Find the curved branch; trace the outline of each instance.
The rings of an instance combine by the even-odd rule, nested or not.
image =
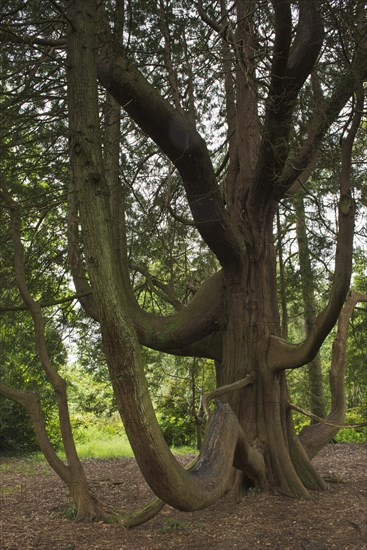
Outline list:
[[[11,400],[16,402],[25,408],[31,419],[39,446],[49,464],[66,484],[70,483],[71,479],[71,474],[69,469],[61,460],[57,455],[50,441],[46,430],[40,402],[40,398],[38,394],[34,392],[17,390],[6,385],[7,384],[0,383],[0,395]]]
[[[288,406],[289,408],[306,416],[316,421],[321,424],[325,424],[325,425],[340,429],[349,428],[351,429],[364,427],[367,426],[367,422],[356,424],[337,424],[319,416],[305,410],[289,402]]]
[[[270,365],[273,370],[294,369],[302,366],[311,361],[315,356],[323,342],[337,321],[345,300],[349,287],[352,269],[355,205],[351,195],[351,175],[353,143],[362,118],[364,98],[363,87],[359,87],[356,108],[350,129],[346,138],[342,145],[342,161],[339,178],[340,188],[339,217],[339,230],[337,238],[335,265],[332,288],[328,304],[324,310],[317,318],[311,330],[309,335],[303,343],[298,345],[292,345],[279,338],[272,336],[269,351]]]
[[[349,71],[343,76],[331,97],[319,103],[318,108],[311,121],[309,127],[308,135],[295,158],[286,166],[278,180],[277,187],[277,196],[279,199],[285,196],[302,172],[307,169],[316,156],[323,139],[328,130],[350,98],[360,87],[367,74],[367,34],[360,43],[355,58]]]
[[[367,295],[355,292],[351,292],[340,315],[336,337],[333,344],[331,368],[329,373],[330,379],[331,396],[332,400],[330,413],[322,422],[305,427],[300,434],[299,438],[309,457],[312,458],[336,435],[344,422],[346,407],[344,385],[346,346],[349,320],[356,304],[362,301],[367,302]]]
[[[319,314],[306,340],[301,344],[293,345],[275,336],[271,336],[269,352],[269,364],[274,371],[299,368],[312,360],[317,353],[325,339],[337,321],[345,299],[349,286],[352,269],[352,263],[355,205],[350,197],[343,197],[340,202],[339,211],[339,226],[333,283],[328,304],[323,312]]]
[[[148,502],[148,504],[141,509],[137,511],[128,513],[123,515],[122,522],[125,527],[130,528],[135,527],[144,523],[155,517],[162,509],[167,504],[158,497],[155,497]],[[198,460],[199,456],[197,456],[185,466],[185,470],[190,470],[194,467]]]
[[[251,372],[243,378],[233,383],[221,386],[203,396],[203,405],[207,418],[209,417],[208,406],[208,402],[228,393],[238,389],[243,388],[250,384],[254,382],[256,378],[255,372]]]
[[[223,278],[221,270],[210,278],[198,291],[183,309],[172,315],[161,317],[145,311],[141,308],[134,295],[129,281],[124,280],[124,294],[134,326],[141,344],[152,349],[169,353],[177,353],[181,355],[195,355],[212,358],[218,358],[217,346],[213,348],[210,343],[218,330],[222,300],[222,292]],[[79,237],[77,196],[75,192],[70,192],[69,197],[68,232],[69,259],[74,283],[82,305],[87,314],[95,320],[99,321],[98,313],[96,308],[81,252]],[[210,335],[209,339],[201,341]],[[194,350],[189,348],[194,344]]]
[[[135,65],[127,60],[120,45],[113,38],[106,23],[100,36],[102,43],[98,59],[98,76],[101,83],[120,104],[143,131],[147,133],[151,138],[168,157],[176,167],[182,178],[191,211],[198,230],[206,243],[216,255],[223,266],[232,265],[239,262],[241,257],[241,249],[234,229],[226,212],[209,154],[205,142],[187,116],[171,106],[145,78]]]
[[[188,304],[183,309],[172,315],[165,317],[155,316],[142,310],[138,304],[129,304],[129,311],[132,315],[134,326],[141,344],[159,351],[169,351],[175,349],[184,348],[201,340],[217,332],[219,328],[219,322],[222,303],[222,294],[223,276],[220,270],[208,280],[196,293]]]
[[[289,137],[295,101],[306,79],[310,75],[319,54],[323,41],[323,28],[317,0],[304,0],[300,2],[299,20],[296,36],[290,47],[291,31],[291,13],[289,1],[274,0],[276,27],[276,32],[271,73],[271,82],[267,102],[267,107],[262,141],[256,171],[256,181],[253,191],[252,201],[256,208],[259,200],[266,201],[270,194],[279,192],[274,190],[279,186],[278,179],[283,170],[289,152],[290,144]]]
[[[300,0],[299,18],[296,36],[291,47],[287,67],[287,75],[290,81],[290,86],[296,86],[299,90],[311,72],[320,52],[323,41],[324,34],[324,30],[320,12],[318,0]]]

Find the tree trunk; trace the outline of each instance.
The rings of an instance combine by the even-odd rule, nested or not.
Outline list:
[[[287,297],[286,292],[285,273],[285,269],[283,255],[283,239],[279,208],[278,207],[276,216],[277,218],[277,229],[278,241],[277,245],[278,249],[279,279],[279,292],[280,296],[281,316],[281,335],[284,340],[288,340],[288,316]]]
[[[313,329],[316,318],[316,308],[314,292],[314,285],[309,246],[306,228],[306,220],[303,196],[300,194],[295,196],[294,201],[296,213],[296,229],[299,254],[299,261],[301,277],[301,286],[303,299],[305,327],[306,337],[308,337]],[[320,417],[325,417],[325,401],[323,387],[323,380],[321,364],[320,353],[317,353],[313,360],[308,365],[310,410],[314,414]]]
[[[224,272],[225,288],[225,313],[222,327],[223,349],[223,361],[218,373],[218,386],[229,384],[244,377],[250,373],[255,373],[256,383],[227,395],[226,399],[237,417],[249,444],[264,455],[269,486],[272,491],[294,496],[307,496],[307,489],[322,489],[326,486],[313,467],[297,441],[288,407],[289,402],[284,373],[275,373],[270,371],[268,358],[269,340],[271,335],[279,335],[279,321],[276,302],[275,275],[275,258],[272,240],[268,237],[266,246],[260,247],[263,252],[254,259],[249,255],[242,268],[238,271]],[[272,232],[272,219],[269,215],[270,220],[263,234],[270,237]],[[262,240],[259,234],[258,243]]]

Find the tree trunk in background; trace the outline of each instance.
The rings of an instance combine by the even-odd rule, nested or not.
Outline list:
[[[288,340],[288,314],[287,301],[286,288],[284,266],[282,232],[279,209],[278,207],[276,217],[277,217],[278,253],[279,277],[279,291],[280,295],[281,315],[281,335],[283,339]]]
[[[294,197],[294,201],[296,213],[296,230],[299,253],[299,260],[301,280],[301,285],[304,309],[304,316],[306,337],[308,337],[313,329],[316,318],[316,309],[314,289],[314,277],[311,262],[311,257],[306,227],[306,219],[303,195],[299,194]],[[314,359],[307,365],[309,381],[309,395],[310,409],[312,413],[320,417],[324,418],[326,413],[322,371],[320,353],[317,353]]]

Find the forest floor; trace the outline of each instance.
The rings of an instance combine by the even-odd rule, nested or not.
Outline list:
[[[1,459],[0,520],[0,550],[94,550],[139,550],[177,549],[182,550],[231,549],[312,550],[355,550],[367,547],[366,529],[367,499],[367,444],[340,444],[327,446],[315,460],[315,464],[328,483],[328,490],[314,495],[308,500],[298,500],[280,496],[271,496],[254,492],[240,498],[230,494],[209,509],[193,513],[183,513],[166,506],[161,513],[148,523],[130,530],[120,525],[90,524],[80,523],[68,518],[62,513],[68,501],[66,489],[46,464],[29,459]],[[117,508],[128,511],[142,507],[152,496],[132,458],[90,459],[84,462],[92,486],[100,499]]]

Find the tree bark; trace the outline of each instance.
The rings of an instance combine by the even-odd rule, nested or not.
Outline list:
[[[303,196],[299,194],[294,197],[296,217],[296,228],[299,256],[299,266],[301,278],[301,285],[304,309],[305,333],[308,339],[316,321],[316,308],[314,292],[314,279],[312,269],[306,226],[306,220]],[[310,408],[311,412],[321,417],[325,417],[325,401],[323,387],[323,381],[320,354],[319,351],[307,366],[308,370],[309,384],[309,394]]]

